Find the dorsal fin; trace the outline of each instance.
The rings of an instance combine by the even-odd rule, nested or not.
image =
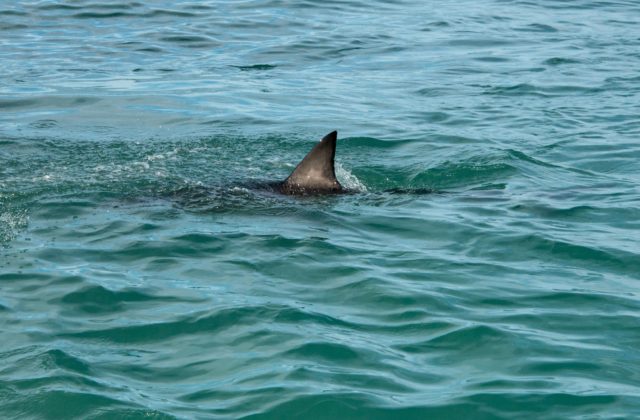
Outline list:
[[[337,131],[333,131],[320,140],[298,165],[288,178],[284,182],[282,186],[282,191],[289,194],[320,193],[340,192],[342,188],[335,175],[334,161],[337,137]]]

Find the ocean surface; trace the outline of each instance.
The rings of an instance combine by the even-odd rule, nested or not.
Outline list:
[[[260,418],[349,419],[640,418],[640,1],[508,1],[337,0],[153,1],[54,1],[4,1],[0,6],[0,417],[4,419],[163,419]],[[308,197],[283,196],[255,186],[285,178],[317,140],[338,129],[337,176],[352,194]]]

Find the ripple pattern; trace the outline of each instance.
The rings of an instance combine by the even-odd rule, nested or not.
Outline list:
[[[270,0],[179,2],[157,1],[24,1],[0,4],[0,410],[1,418],[409,418],[634,418],[640,416],[640,298],[640,146],[640,88],[637,22],[640,6],[636,1],[530,1],[448,2],[335,0],[286,2]],[[338,177],[355,193],[323,197],[281,197],[263,186],[287,176],[316,139],[334,129],[340,130]]]

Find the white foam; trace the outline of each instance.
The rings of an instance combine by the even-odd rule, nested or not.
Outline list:
[[[338,180],[342,185],[345,189],[350,190],[361,192],[367,192],[367,188],[359,179],[348,170],[343,167],[339,162],[335,162],[335,166],[336,176]]]

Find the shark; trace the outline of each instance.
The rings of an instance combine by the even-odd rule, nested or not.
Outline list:
[[[217,210],[226,208],[237,200],[237,191],[248,192],[255,197],[254,192],[259,194],[263,193],[299,197],[325,196],[343,194],[354,194],[361,192],[344,186],[336,179],[335,168],[335,157],[338,132],[332,131],[323,137],[304,157],[286,179],[279,181],[249,181],[238,184],[233,188],[221,188],[213,186],[194,186],[182,187],[169,194],[183,206],[189,208],[211,208]],[[427,188],[392,188],[381,191],[381,193],[422,195],[437,192]],[[233,194],[229,194],[232,190]]]
[[[337,131],[332,131],[321,139],[307,154],[300,162],[293,171],[283,182],[274,185],[275,189],[282,194],[291,195],[315,195],[338,194],[348,192],[340,183],[337,179],[335,173],[335,163],[334,165],[337,137]]]

